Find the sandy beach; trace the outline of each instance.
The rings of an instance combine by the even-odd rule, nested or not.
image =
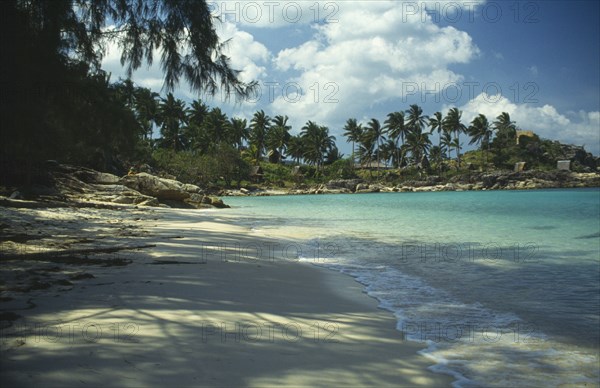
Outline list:
[[[30,230],[52,231],[45,241],[63,240],[71,242],[56,249],[71,250],[72,254],[61,256],[29,254],[25,247],[35,244],[33,240],[20,244],[3,240],[1,378],[2,386],[155,386],[160,385],[195,386],[450,386],[451,378],[428,370],[431,361],[417,353],[423,346],[403,339],[392,314],[377,308],[377,301],[364,294],[362,286],[348,276],[308,264],[269,254],[268,246],[275,242],[257,238],[224,211],[155,209],[151,210],[47,209],[3,209],[3,228],[11,230],[26,219]],[[125,248],[91,255],[81,253],[103,245]],[[16,263],[14,253],[28,259]],[[95,259],[92,266],[82,261]]]

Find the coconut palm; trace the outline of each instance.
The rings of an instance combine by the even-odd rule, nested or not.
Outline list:
[[[361,124],[359,124],[355,118],[351,118],[346,121],[346,125],[343,127],[344,131],[343,135],[347,138],[347,142],[352,142],[352,162],[354,167],[355,159],[355,144],[360,142],[361,138],[363,134],[363,128]]]
[[[229,126],[229,132],[231,137],[232,143],[239,151],[241,151],[245,140],[247,140],[249,136],[249,131],[246,119],[236,118],[235,117],[230,119]]]
[[[433,117],[429,119],[430,133],[437,131],[439,138],[438,143],[438,147],[442,148],[441,147],[441,140],[442,142],[441,134],[443,131],[444,124],[443,117],[442,113],[438,111],[439,112],[435,112]]]
[[[183,135],[182,130],[187,121],[187,111],[184,102],[179,99],[175,99],[172,93],[168,93],[166,98],[161,99],[158,112],[158,119],[161,129],[162,141],[164,145],[168,145],[172,147],[174,151],[185,148],[186,140]]]
[[[262,110],[255,113],[251,121],[250,130],[250,141],[251,145],[255,148],[255,160],[257,164],[261,160],[265,146],[266,138],[267,133],[271,124],[271,118]]]
[[[510,115],[506,112],[502,112],[496,119],[492,124],[493,128],[497,131],[497,137],[503,144],[507,144],[514,141],[516,136],[516,132],[517,128],[514,121],[511,121]]]
[[[467,131],[472,140],[468,144],[479,144],[481,148],[485,155],[485,165],[487,169],[487,165],[488,155],[491,137],[493,133],[487,118],[484,114],[480,114],[475,118],[473,119]]]
[[[386,130],[386,132],[393,141],[395,145],[395,166],[401,167],[403,163],[402,157],[400,151],[401,145],[399,145],[398,140],[401,140],[402,146],[404,143],[406,134],[408,133],[408,128],[405,124],[405,117],[404,112],[400,111],[401,112],[393,112],[388,114],[387,119],[384,123]]]
[[[335,137],[329,134],[329,129],[324,126],[320,126],[309,120],[302,129],[300,135],[302,137],[304,145],[304,151],[303,158],[311,164],[316,166],[317,170],[317,174],[320,171],[324,161],[325,156],[335,145]]]
[[[388,141],[383,142],[380,148],[380,152],[381,158],[384,162],[386,167],[388,167],[388,163],[391,159],[393,165],[398,165],[399,150],[395,142],[391,139],[386,140]]]
[[[456,142],[455,142],[457,154],[457,168],[460,168],[460,150],[461,146],[460,139],[460,133],[464,133],[466,130],[466,126],[463,124],[461,122],[462,111],[457,108],[450,109],[443,122],[444,129],[448,131],[453,132],[455,135]]]
[[[158,119],[158,102],[159,94],[146,88],[136,88],[134,92],[134,106],[137,119],[143,131],[143,135],[144,139],[148,140],[152,138],[154,125]]]
[[[453,147],[452,144],[453,141],[451,133],[448,131],[443,131],[441,137],[440,147],[441,147],[442,154],[446,155],[449,159],[450,153]]]
[[[364,137],[369,138],[372,143],[374,147],[377,165],[377,175],[379,178],[380,151],[381,143],[387,139],[384,135],[384,130],[378,119],[372,118],[367,125],[366,129],[364,133]]]
[[[366,130],[362,137],[361,137],[358,149],[358,155],[359,161],[362,166],[366,165],[370,166],[374,156],[375,150],[375,139],[371,136],[367,136]],[[372,178],[372,170],[373,169],[369,168],[369,173]]]
[[[301,160],[304,154],[304,142],[301,136],[291,136],[288,142],[288,146],[287,151],[288,155],[294,160],[296,161],[296,164],[300,164],[300,160]]]
[[[230,130],[229,120],[226,114],[222,112],[220,108],[217,107],[212,109],[206,116],[202,124],[204,131],[208,136],[211,142],[211,147],[213,151],[217,149],[221,143],[231,144],[235,141],[232,140],[229,132]]]
[[[266,143],[270,150],[269,153],[274,156],[274,162],[279,163],[287,148],[289,140],[291,136],[289,132],[291,127],[288,123],[288,116],[277,115],[272,121],[272,124],[267,134]]]
[[[441,169],[442,162],[445,156],[443,150],[441,146],[435,145],[437,146],[432,146],[429,150],[429,157],[431,162],[435,164],[439,172]]]
[[[406,112],[407,114],[407,118],[406,125],[410,131],[415,132],[422,132],[422,130],[425,126],[427,122],[428,118],[425,114],[424,116],[422,108],[415,104],[412,104]]]
[[[429,134],[416,130],[408,134],[407,140],[407,144],[411,153],[414,163],[421,164],[426,156],[430,146],[431,146],[431,142],[429,138]]]

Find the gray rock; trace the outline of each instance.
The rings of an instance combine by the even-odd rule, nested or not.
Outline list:
[[[138,174],[126,176],[120,179],[120,183],[143,194],[155,197],[160,200],[169,200],[182,201],[190,197],[190,192],[186,189],[186,185],[176,180],[161,178],[145,173],[140,173]]]
[[[336,180],[330,180],[326,185],[326,189],[330,190],[339,189],[344,189],[348,190],[352,192],[356,191],[358,185],[364,182],[360,179],[338,179]]]
[[[118,176],[108,173],[99,172],[94,170],[83,168],[79,168],[73,175],[82,181],[86,183],[93,184],[100,184],[105,185],[114,184],[118,183],[120,178]]]

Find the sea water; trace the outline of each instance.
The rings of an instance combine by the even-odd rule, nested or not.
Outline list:
[[[289,260],[292,251],[298,259],[347,273],[364,285],[367,293],[379,300],[380,306],[392,312],[397,318],[397,327],[407,339],[423,342],[423,354],[432,360],[432,370],[454,376],[454,386],[599,386],[600,295],[600,189],[565,190],[392,193],[349,195],[249,197],[233,197],[226,200],[240,221],[259,234],[284,239],[294,246],[282,253]]]

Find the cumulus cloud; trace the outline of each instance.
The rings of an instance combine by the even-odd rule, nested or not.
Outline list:
[[[223,22],[217,29],[219,36],[222,41],[228,41],[224,52],[231,58],[231,64],[233,68],[241,71],[240,77],[243,81],[248,82],[264,78],[267,73],[267,69],[265,66],[270,60],[271,54],[264,44],[256,41],[250,33],[244,31],[240,31],[235,24],[228,22]]]
[[[486,115],[491,122],[503,112],[507,112],[519,128],[533,131],[541,137],[551,139],[555,139],[567,143],[573,143],[577,145],[585,145],[587,150],[597,155],[600,150],[600,112],[596,111],[588,112],[582,111],[561,113],[552,105],[535,106],[528,104],[516,104],[501,96],[492,96],[482,93],[458,109],[463,110],[463,117],[464,123],[468,123],[480,113]]]
[[[311,39],[297,46],[283,49],[274,58],[275,69],[294,74],[287,80],[302,86],[303,97],[292,103],[286,96],[279,96],[273,103],[273,110],[284,114],[337,124],[374,105],[405,96],[408,84],[444,84],[461,81],[464,77],[449,69],[450,65],[467,63],[479,56],[479,50],[467,33],[452,26],[441,27],[434,23],[428,14],[415,11],[408,12],[405,6],[407,2],[389,1],[359,1],[355,2],[339,2],[339,10],[336,14],[337,22],[317,24],[313,26],[315,33]],[[408,2],[422,6],[423,3]]]

